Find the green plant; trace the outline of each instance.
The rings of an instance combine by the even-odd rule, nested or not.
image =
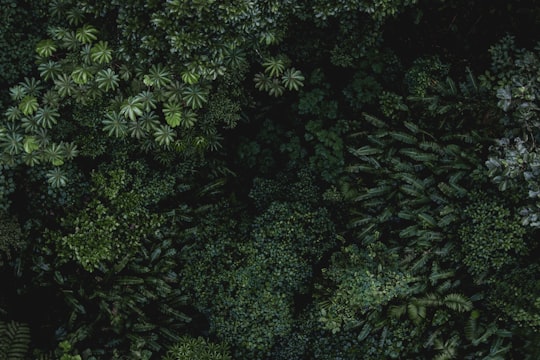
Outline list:
[[[21,360],[26,359],[29,351],[29,347],[31,339],[30,334],[30,330],[27,324],[20,323],[13,321],[0,321],[0,359]]]
[[[170,348],[165,356],[162,360],[229,360],[233,358],[230,356],[227,346],[210,342],[202,337],[194,338],[183,336],[175,345]]]
[[[26,242],[22,234],[20,226],[15,218],[9,218],[0,212],[0,266],[2,266],[5,260],[10,260],[13,254],[23,248]]]
[[[486,196],[472,194],[472,203],[464,209],[463,213],[465,220],[459,231],[464,263],[471,274],[478,275],[485,273],[493,274],[515,263],[518,258],[527,254],[530,247],[527,243],[526,229],[521,223],[518,213],[512,214],[508,206],[492,200]]]

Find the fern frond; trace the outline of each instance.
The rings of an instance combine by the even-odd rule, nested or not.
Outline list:
[[[359,201],[370,199],[376,197],[382,196],[389,193],[392,189],[393,188],[389,185],[384,185],[380,186],[368,189],[365,193],[359,196],[354,200]]]
[[[441,304],[441,300],[440,298],[437,294],[433,293],[427,293],[426,295],[416,301],[418,303],[426,307],[435,307],[440,305]]]
[[[30,328],[25,324],[12,321],[8,322],[0,321],[0,359],[19,360],[26,359],[29,348],[30,340]]]
[[[378,154],[379,154],[383,151],[381,149],[373,148],[368,145],[367,145],[357,149],[351,149],[351,153],[356,156],[368,156]]]
[[[435,142],[425,141],[418,143],[419,148],[423,150],[428,150],[434,152],[439,153],[439,154],[443,152],[443,150],[441,146]]]
[[[412,136],[412,135],[400,132],[393,131],[388,134],[394,139],[401,142],[412,145],[416,144],[418,142],[416,138],[417,137]]]
[[[363,113],[363,115],[364,119],[374,126],[380,128],[385,128],[389,126],[383,121],[373,116],[366,113]]]
[[[417,133],[420,131],[419,126],[413,123],[408,121],[404,121],[404,123],[403,123],[407,129],[413,133]]]
[[[460,312],[470,311],[473,307],[472,302],[468,298],[461,294],[456,293],[452,293],[445,296],[442,303],[450,309]]]
[[[427,163],[432,162],[437,160],[437,156],[435,154],[427,153],[422,152],[415,148],[403,148],[405,149],[400,149],[399,152],[400,153],[416,161],[422,162],[423,163]]]
[[[392,305],[391,307],[390,305],[389,313],[391,317],[398,318],[398,319],[402,317],[407,311],[407,306],[405,305]]]

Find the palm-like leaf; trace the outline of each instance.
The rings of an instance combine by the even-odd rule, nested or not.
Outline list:
[[[64,149],[62,145],[60,144],[53,143],[47,147],[44,152],[45,158],[46,160],[50,162],[55,166],[59,166],[63,164],[64,162]]]
[[[11,131],[4,134],[0,138],[1,142],[1,146],[7,154],[15,155],[20,153],[23,149],[23,136],[16,132]]]
[[[54,41],[50,39],[46,39],[41,41],[37,44],[36,51],[40,57],[45,57],[43,58],[50,57],[57,49],[57,47]]]
[[[66,28],[60,27],[54,27],[52,26],[47,29],[47,33],[51,36],[52,39],[58,40],[62,40],[65,35],[68,31]]]
[[[63,171],[60,168],[56,167],[54,169],[50,171],[46,174],[47,180],[47,181],[52,187],[56,187],[56,188],[65,186],[67,183],[67,177]]]
[[[181,121],[181,125],[185,128],[189,128],[193,127],[197,120],[197,115],[194,111],[190,110],[189,110],[183,114]]]
[[[171,72],[167,68],[160,64],[153,65],[150,69],[148,74],[143,77],[143,82],[148,86],[152,86],[158,88],[163,87],[172,82],[171,76]]]
[[[163,112],[166,122],[173,128],[179,125],[181,121],[182,117],[182,106],[179,104],[175,102],[169,102],[164,105]]]
[[[139,118],[139,121],[141,125],[142,128],[146,131],[154,131],[157,127],[160,124],[158,115],[152,111],[148,112],[144,112]]]
[[[293,68],[291,68],[286,70],[282,77],[282,81],[284,86],[290,90],[299,90],[299,88],[303,86],[304,77],[300,71]]]
[[[63,35],[61,42],[61,47],[69,49],[67,50],[73,51],[77,50],[80,46],[80,42],[77,40],[77,36],[75,32],[73,31],[66,31]]]
[[[29,96],[24,97],[19,104],[19,108],[25,116],[26,115],[30,115],[34,113],[38,108],[39,107],[38,102],[36,98],[28,95]]]
[[[146,131],[143,127],[143,126],[140,119],[133,121],[129,121],[127,125],[127,130],[130,136],[139,139],[146,137],[147,132]]]
[[[154,137],[157,143],[162,146],[168,146],[173,142],[176,135],[175,131],[168,125],[161,125],[155,130],[154,135]]]
[[[118,138],[121,138],[125,136],[127,131],[127,124],[125,118],[120,113],[116,112],[108,112],[102,122],[103,126],[104,124],[103,130],[107,132],[109,136],[114,136]]]
[[[173,81],[175,82],[171,82],[168,86],[166,86],[163,92],[163,96],[166,101],[173,102],[181,102],[183,98],[183,92],[185,88],[184,84],[178,81]]]
[[[120,111],[120,115],[121,114],[133,121],[136,120],[137,116],[138,116],[142,115],[144,106],[143,105],[140,100],[136,97],[131,97],[124,101],[124,102],[121,107]]]
[[[233,45],[234,46],[227,47],[224,54],[224,63],[229,67],[236,68],[240,68],[248,63],[247,62],[244,51],[238,47]]]
[[[22,117],[22,113],[20,109],[18,107],[14,106],[10,106],[6,111],[5,113],[4,113],[8,120],[13,121],[18,120]]]
[[[39,65],[38,68],[40,75],[43,79],[48,80],[53,79],[60,74],[61,74],[61,66],[57,62],[50,60],[46,62]]]
[[[30,153],[26,152],[22,154],[22,159],[25,164],[32,167],[39,164],[41,161],[41,156],[38,152],[34,151]]]
[[[265,60],[262,65],[264,66],[265,70],[265,72],[269,74],[271,78],[272,77],[280,76],[283,72],[285,69],[285,64],[283,59],[279,58],[272,57]]]
[[[278,80],[279,79],[273,79],[269,91],[268,91],[270,95],[277,97],[282,95],[283,94],[285,89],[280,83]]]
[[[34,136],[27,136],[24,138],[23,145],[24,151],[29,154],[33,152],[38,149],[39,149],[39,144],[37,140]]]
[[[28,95],[26,88],[21,85],[15,85],[9,89],[10,97],[15,101],[19,101],[23,99],[24,97]]]
[[[43,148],[49,145],[50,141],[50,137],[49,137],[47,129],[42,127],[38,127],[38,128],[33,134],[40,145]]]
[[[45,106],[46,107],[40,108],[36,111],[35,117],[39,125],[43,127],[52,128],[53,125],[57,123],[57,119],[60,115],[57,111],[56,109]]]
[[[75,36],[76,40],[84,44],[88,44],[98,39],[97,38],[98,30],[92,26],[87,24],[80,28],[76,30]]]
[[[269,45],[275,44],[278,40],[274,33],[268,32],[263,32],[260,37],[259,42],[264,44]]]
[[[83,66],[75,68],[71,74],[72,79],[75,83],[81,85],[85,84],[94,76],[88,67],[83,65]]]
[[[38,123],[38,122],[35,116],[30,116],[28,117],[23,117],[21,121],[21,125],[23,129],[24,129],[26,133],[34,133],[40,129],[41,127]]]
[[[34,79],[36,78],[31,78],[25,77],[23,81],[19,83],[26,91],[27,95],[36,96],[38,96],[43,88],[41,84],[41,81]]]
[[[134,97],[142,104],[145,111],[150,111],[157,108],[157,100],[153,92],[148,90],[144,90],[136,96]]]
[[[92,64],[91,48],[92,48],[90,44],[86,44],[82,46],[80,50],[80,54],[83,64],[88,65]]]
[[[254,78],[255,86],[258,90],[263,91],[269,91],[272,85],[272,81],[270,77],[262,73],[257,73]]]
[[[207,92],[198,85],[194,85],[192,86],[188,86],[183,92],[183,99],[187,105],[194,109],[201,108],[207,100],[206,95],[207,97]]]
[[[75,90],[75,85],[70,75],[64,74],[60,74],[54,81],[56,90],[61,97],[71,96],[74,94]]]
[[[183,72],[181,76],[183,82],[187,84],[192,85],[198,82],[200,77],[200,75],[194,71],[188,70],[187,70]]]
[[[67,13],[66,17],[70,25],[77,25],[81,24],[84,19],[84,14],[81,8],[77,7],[74,7],[67,11]]]
[[[113,90],[117,88],[119,84],[119,77],[112,69],[108,68],[109,69],[103,69],[99,71],[96,75],[96,81],[99,88],[106,91]]]
[[[91,60],[99,64],[104,64],[108,63],[113,60],[112,59],[112,50],[108,47],[108,43],[105,41],[100,41],[94,45],[91,49]]]
[[[63,148],[64,155],[66,159],[71,160],[75,158],[78,154],[79,152],[75,143],[71,142],[69,143],[63,143],[61,144]]]

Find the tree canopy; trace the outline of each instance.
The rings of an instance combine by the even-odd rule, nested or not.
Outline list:
[[[539,1],[491,1],[489,10],[483,1],[443,0],[255,0],[85,1],[63,0],[0,0],[0,277],[0,360],[303,359],[437,359],[540,359],[540,264],[538,260],[540,225],[540,43],[530,33],[540,22]]]

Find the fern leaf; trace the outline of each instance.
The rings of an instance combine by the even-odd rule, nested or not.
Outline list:
[[[0,321],[0,359],[21,360],[26,359],[29,348],[30,340],[30,332],[29,327],[25,324],[19,323],[12,321],[7,323]]]
[[[368,323],[366,323],[362,328],[357,338],[358,341],[362,341],[367,338],[367,337],[370,333],[372,329],[371,325]]]
[[[351,173],[358,173],[362,172],[369,173],[373,173],[377,171],[377,169],[372,166],[359,164],[360,165],[352,165],[347,167],[347,171]]]
[[[447,279],[453,277],[456,273],[452,270],[441,272],[437,271],[440,269],[434,267],[431,273],[429,278],[432,285],[436,284],[441,280]]]
[[[405,121],[404,123],[405,127],[413,133],[418,133],[420,131],[419,127],[415,124],[411,122]]]
[[[144,283],[144,279],[138,277],[132,276],[123,276],[117,280],[117,282],[119,285],[128,286],[139,285]]]
[[[423,297],[417,300],[417,303],[420,304],[425,307],[435,307],[440,305],[441,303],[440,297],[436,294],[432,293],[428,293]]]
[[[437,156],[433,154],[421,152],[414,148],[403,148],[405,149],[400,149],[399,152],[400,153],[414,160],[425,163],[430,162],[437,160]]]
[[[408,226],[408,227],[402,230],[401,230],[399,234],[400,238],[408,238],[416,236],[418,234],[418,230],[419,230],[417,225],[411,225],[413,226]]]
[[[411,220],[416,219],[416,215],[411,212],[412,211],[406,210],[402,210],[398,212],[397,216],[402,219],[409,220]]]
[[[368,145],[367,145],[357,149],[355,149],[351,150],[351,153],[357,156],[368,156],[378,154],[382,152],[382,150],[381,149],[373,148]]]
[[[415,324],[419,324],[422,320],[421,314],[417,305],[413,303],[409,303],[407,306],[407,313],[411,321]]]
[[[404,315],[407,311],[407,306],[405,305],[400,305],[398,306],[394,305],[390,307],[390,316],[391,316],[398,319]]]
[[[467,174],[466,173],[465,171],[457,171],[450,176],[449,181],[450,184],[454,184],[454,185]]]
[[[380,128],[386,128],[388,125],[386,123],[375,117],[366,113],[363,113],[363,115],[364,119],[374,126]]]
[[[478,330],[477,317],[472,314],[471,315],[465,325],[464,331],[466,338],[470,341],[472,341],[476,339],[478,334]]]
[[[466,297],[460,294],[454,293],[445,296],[443,300],[444,305],[453,310],[460,312],[470,311],[472,308],[472,302]]]
[[[401,142],[408,144],[413,145],[417,143],[417,141],[416,137],[413,136],[405,133],[399,132],[390,132],[389,135],[394,139]]]
[[[365,200],[384,195],[388,193],[393,189],[390,185],[383,185],[377,187],[368,189],[365,193],[357,197],[356,200],[357,201]]]
[[[390,159],[390,162],[394,170],[398,172],[414,172],[415,168],[411,163],[402,161],[398,158],[394,157]]]
[[[410,185],[403,185],[399,187],[401,191],[405,194],[418,198],[421,198],[425,195],[421,192],[420,192],[418,188],[414,186]]]
[[[430,255],[426,254],[422,256],[412,265],[411,270],[413,273],[418,271],[424,269],[427,263],[430,259]]]
[[[424,183],[413,175],[412,175],[408,173],[399,173],[398,176],[400,178],[417,189],[417,190],[422,191],[426,188],[425,187]]]
[[[437,223],[434,219],[433,217],[428,214],[424,213],[420,213],[417,215],[423,225],[427,225],[426,226],[431,228],[436,227]]]
[[[442,153],[443,151],[442,147],[438,144],[434,142],[433,142],[424,141],[419,143],[419,148],[426,151],[427,150],[438,153]]]

